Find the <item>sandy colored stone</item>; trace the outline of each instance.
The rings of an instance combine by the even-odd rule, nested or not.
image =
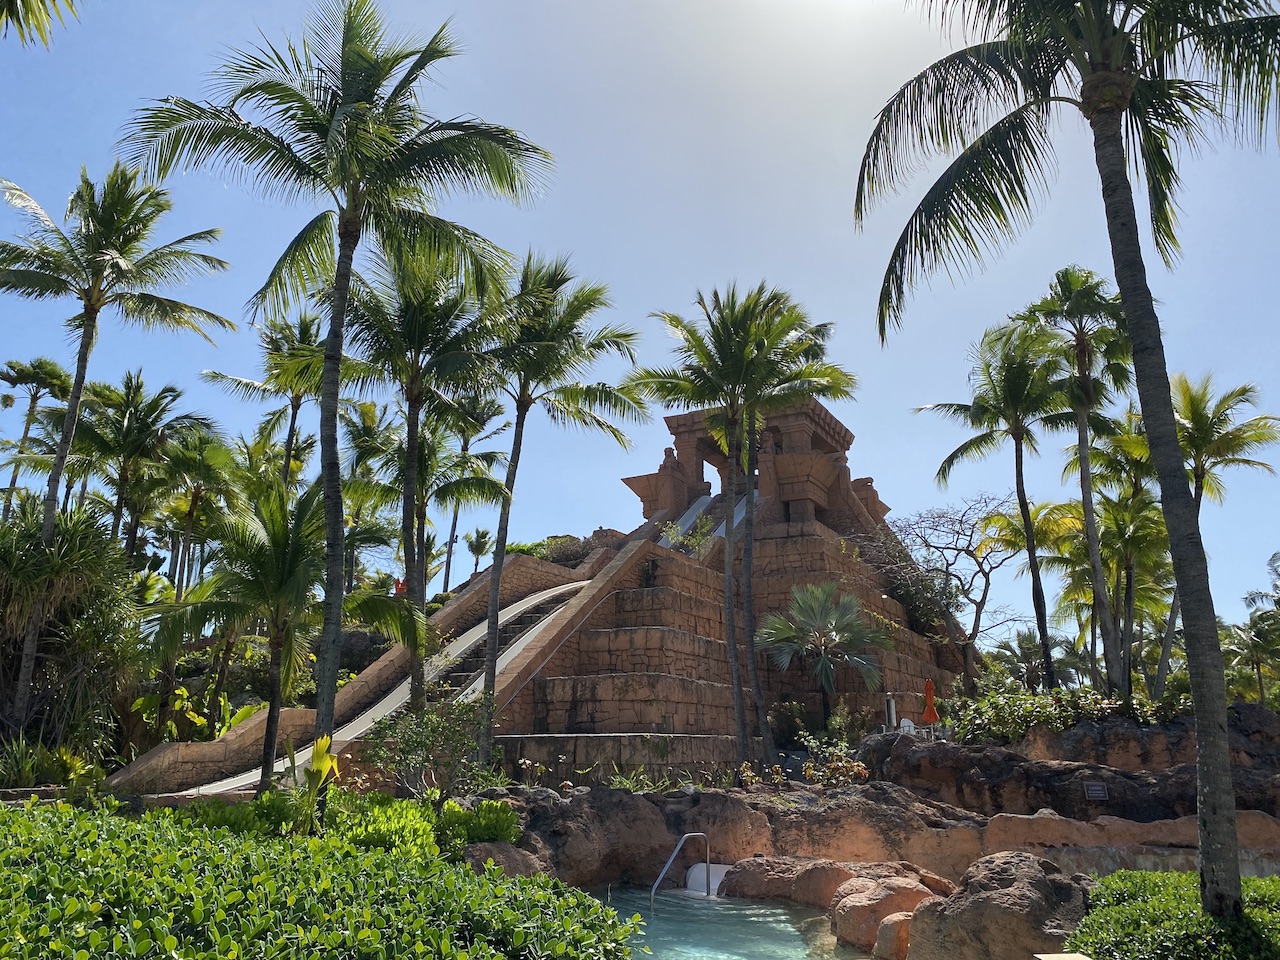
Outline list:
[[[873,960],[906,960],[909,948],[909,937],[912,914],[907,911],[888,915],[881,921],[872,953]]]
[[[837,891],[853,876],[851,865],[827,859],[810,859],[795,857],[759,857],[738,861],[727,873],[720,889],[721,896],[751,899],[782,899],[825,911],[829,908]]]
[[[1077,926],[1087,909],[1088,890],[1092,882],[1087,876],[1065,876],[1053,862],[1027,853],[1007,852],[985,857],[972,865],[962,879],[959,891],[947,898],[931,898],[919,902],[912,916],[908,960],[1025,960],[1034,954],[1058,952],[1067,935]]]
[[[880,926],[883,920],[891,915],[912,912],[921,901],[935,895],[918,877],[908,875],[876,879],[857,877],[846,882],[836,891],[832,908],[832,923],[838,940],[862,949],[870,949],[876,945]]]

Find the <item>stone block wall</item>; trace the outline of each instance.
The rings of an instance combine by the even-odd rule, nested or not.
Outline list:
[[[538,766],[544,768],[542,782],[554,785],[566,780],[574,784],[606,783],[615,774],[629,775],[641,770],[651,777],[696,777],[703,782],[729,776],[736,767],[734,738],[729,736],[641,734],[589,735],[556,734],[498,736],[496,740],[503,752],[508,774],[518,780]]]

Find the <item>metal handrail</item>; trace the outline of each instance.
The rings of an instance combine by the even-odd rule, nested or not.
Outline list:
[[[699,832],[683,834],[651,889],[650,905],[651,915],[655,909],[655,900],[657,889],[675,860],[686,840],[692,837],[702,837],[706,843],[706,896],[711,897],[710,883],[711,877],[710,845],[707,834]]]

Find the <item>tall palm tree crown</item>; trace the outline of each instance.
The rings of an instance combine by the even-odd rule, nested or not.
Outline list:
[[[1141,0],[930,0],[926,7],[947,27],[960,25],[978,41],[935,62],[903,86],[880,112],[861,163],[854,211],[858,220],[925,163],[936,156],[954,157],[918,205],[890,255],[877,309],[881,335],[901,320],[907,289],[941,265],[981,261],[1030,220],[1036,200],[1046,194],[1053,162],[1054,115],[1067,107],[1078,109],[1091,128],[1116,279],[1133,343],[1135,377],[1160,487],[1183,609],[1189,668],[1197,714],[1202,908],[1214,917],[1241,913],[1238,855],[1227,746],[1225,683],[1207,564],[1194,505],[1184,483],[1161,333],[1141,248],[1131,169],[1144,179],[1155,246],[1167,263],[1176,255],[1177,150],[1203,141],[1211,124],[1224,119],[1260,142],[1280,107],[1280,18],[1275,0],[1216,0],[1158,3]]]
[[[641,423],[648,415],[643,399],[632,388],[585,380],[595,365],[612,355],[633,362],[637,333],[618,325],[588,326],[594,315],[610,305],[604,285],[576,281],[566,258],[546,260],[530,252],[504,306],[508,317],[491,354],[495,367],[497,394],[505,396],[514,415],[511,446],[504,483],[507,493],[501,507],[494,543],[489,592],[484,691],[491,698],[496,686],[501,579],[524,432],[531,412],[540,407],[553,424],[601,432],[625,447],[630,441],[612,419]],[[488,701],[481,746],[486,758],[492,746],[492,700]]]
[[[320,464],[324,486],[327,540],[326,611],[317,668],[317,735],[331,733],[337,680],[345,554],[338,429],[339,374],[353,258],[365,232],[371,229],[384,249],[404,245],[451,251],[473,264],[498,259],[495,251],[471,232],[430,213],[440,198],[455,191],[521,199],[530,196],[550,162],[549,155],[510,129],[469,119],[438,120],[422,112],[417,95],[433,68],[459,51],[445,26],[427,41],[390,36],[374,0],[325,0],[306,29],[302,43],[266,44],[236,52],[213,74],[213,103],[173,97],[143,109],[131,123],[127,139],[131,153],[159,173],[179,166],[220,168],[240,176],[265,194],[324,205],[290,243],[251,302],[255,308],[287,309],[319,288],[329,289],[331,310],[321,385]]]
[[[1120,674],[1120,641],[1114,627],[1102,562],[1094,500],[1091,461],[1091,427],[1106,423],[1098,413],[1115,391],[1125,388],[1130,381],[1130,347],[1124,331],[1124,313],[1117,297],[1108,294],[1106,280],[1075,265],[1057,271],[1048,296],[1029,306],[1019,319],[1043,325],[1055,333],[1049,346],[1061,354],[1065,365],[1064,386],[1075,417],[1077,434],[1076,463],[1081,491],[1082,514],[1096,619],[1101,632],[1108,679],[1114,686]]]
[[[205,326],[234,330],[234,325],[215,313],[165,297],[156,292],[194,277],[227,269],[226,263],[199,250],[217,239],[218,230],[204,230],[158,246],[149,246],[160,220],[172,207],[167,191],[142,181],[138,171],[116,163],[99,186],[84,171],[67,207],[68,229],[64,230],[29,194],[8,180],[0,180],[0,193],[26,217],[30,230],[16,242],[0,240],[0,289],[34,300],[67,299],[77,303],[78,310],[67,323],[79,342],[76,365],[60,437],[51,464],[43,507],[41,542],[46,550],[53,544],[59,487],[78,421],[90,354],[97,337],[100,314],[111,309],[126,322],[148,329],[191,330],[205,337]],[[13,710],[18,724],[25,722],[32,674],[39,641],[39,616],[34,614],[25,636]]]
[[[1044,661],[1043,683],[1050,688],[1056,686],[1044,595],[1031,505],[1026,492],[1024,462],[1025,452],[1037,453],[1039,428],[1060,428],[1074,419],[1067,409],[1067,397],[1059,387],[1064,372],[1061,359],[1050,349],[1044,332],[1019,323],[987,330],[976,349],[970,380],[973,398],[967,403],[938,403],[919,408],[937,413],[979,431],[945,457],[937,472],[938,484],[945,485],[957,463],[987,457],[1008,439],[1014,450],[1015,486],[1023,527],[1037,628]]]

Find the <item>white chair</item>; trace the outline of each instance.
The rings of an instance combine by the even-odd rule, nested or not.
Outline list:
[[[899,731],[906,734],[912,735],[916,735],[918,731],[914,722],[904,717],[899,724]]]

